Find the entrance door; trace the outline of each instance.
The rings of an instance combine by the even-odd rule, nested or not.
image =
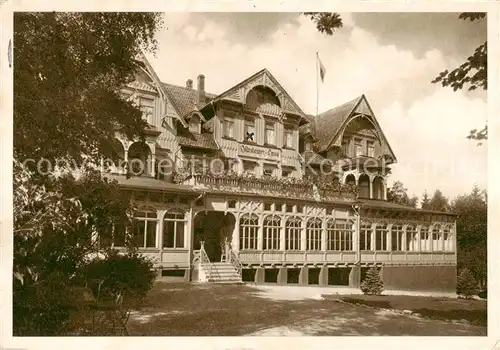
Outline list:
[[[230,240],[232,235],[235,220],[233,215],[229,213],[225,214],[222,212],[208,211],[206,212],[201,212],[196,215],[194,222],[194,250],[200,249],[201,245],[200,242],[204,240],[204,248],[211,262],[220,262],[221,256],[224,251],[225,236]]]

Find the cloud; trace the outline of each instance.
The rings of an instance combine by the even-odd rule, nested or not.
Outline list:
[[[317,81],[316,51],[327,69],[325,82],[319,85],[319,112],[324,111],[365,93],[401,164],[394,166],[393,179],[401,180],[411,193],[421,194],[426,187],[430,191],[438,187],[446,194],[451,195],[468,191],[475,182],[486,187],[486,147],[477,147],[474,142],[464,139],[470,129],[482,126],[485,116],[485,101],[429,83],[438,73],[447,68],[457,66],[462,58],[444,56],[437,45],[426,48],[425,54],[416,56],[407,45],[403,48],[390,44],[381,44],[381,37],[357,26],[352,15],[343,14],[344,27],[331,36],[320,34],[311,20],[305,16],[282,18],[280,26],[270,26],[261,41],[247,40],[244,34],[237,41],[230,28],[252,30],[252,21],[247,18],[244,25],[229,25],[205,15],[203,21],[191,14],[166,14],[165,22],[169,29],[158,34],[159,48],[156,58],[150,58],[153,66],[162,80],[181,85],[189,78],[194,79],[202,72],[206,77],[206,90],[219,94],[263,68],[268,68],[306,113],[315,114]],[[430,160],[436,160],[438,164],[461,162],[455,169],[469,168],[454,173],[430,170],[424,173],[423,167],[429,167]],[[410,160],[414,169],[419,161],[423,168],[405,172]]]

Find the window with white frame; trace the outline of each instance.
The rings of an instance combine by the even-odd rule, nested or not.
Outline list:
[[[230,118],[224,117],[223,126],[223,133],[224,137],[230,138],[234,138],[234,120]]]
[[[417,231],[415,226],[413,225],[408,225],[406,228],[406,250],[409,251],[418,251],[419,249]]]
[[[430,240],[429,228],[427,226],[423,225],[422,225],[420,229],[420,251],[426,252],[431,251]]]
[[[306,250],[311,251],[316,251],[321,250],[322,223],[321,219],[312,218],[308,220],[306,228]]]
[[[240,220],[240,250],[258,250],[258,235],[259,223],[257,215],[245,214]]]
[[[126,247],[126,225],[123,223],[117,223],[108,228],[110,229],[98,237],[99,241],[98,243],[100,249],[118,247]]]
[[[270,145],[275,145],[275,124],[270,122],[266,122],[265,125],[265,144]]]
[[[363,140],[357,139],[355,141],[355,156],[358,157],[363,156],[364,154],[362,145],[362,141]]]
[[[256,142],[256,138],[255,121],[252,119],[246,119],[245,121],[244,134],[244,141],[249,142]]]
[[[353,250],[353,238],[352,221],[341,219],[335,220],[329,220],[327,227],[327,249],[335,251],[349,251]]]
[[[294,147],[293,142],[293,131],[291,128],[287,127],[285,127],[284,133],[285,143],[285,147],[289,148],[293,148]]]
[[[163,248],[185,248],[185,233],[186,217],[185,212],[178,210],[171,210],[165,214],[164,218],[163,231]]]
[[[443,230],[444,247],[444,251],[451,252],[453,251],[453,237],[451,232],[451,228],[449,226],[445,226]]]
[[[400,224],[393,224],[391,228],[391,250],[394,251],[404,251],[405,249],[405,244],[403,226]]]
[[[280,241],[281,223],[281,219],[277,216],[269,216],[264,219],[263,246],[263,250],[280,250]]]
[[[301,250],[301,239],[302,223],[301,219],[297,218],[289,218],[286,223],[285,230],[285,250]]]
[[[134,239],[135,245],[139,248],[156,248],[157,226],[158,221],[156,211],[152,210],[144,210],[142,211],[138,211],[135,215],[135,220]]]
[[[371,247],[372,227],[372,223],[368,221],[362,221],[360,227],[360,250],[364,250],[368,251],[373,249]]]
[[[153,113],[154,109],[154,99],[147,98],[145,97],[140,97],[140,109],[143,113],[143,117],[150,125],[154,125],[154,117]]]
[[[388,233],[387,226],[385,223],[381,223],[376,225],[375,234],[375,250],[380,251],[387,251],[388,249],[387,239]]]
[[[442,251],[443,249],[441,239],[441,229],[440,225],[433,225],[432,230],[432,250],[435,251]]]
[[[374,158],[375,156],[375,145],[373,141],[367,141],[367,156],[370,157]]]

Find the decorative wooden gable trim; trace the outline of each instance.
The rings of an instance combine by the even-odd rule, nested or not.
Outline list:
[[[374,126],[376,131],[380,138],[381,142],[386,148],[395,163],[396,158],[381,127],[376,118],[365,96],[363,94],[353,108],[344,122],[332,139],[328,148],[329,148],[333,145],[337,146],[341,146],[342,138],[345,129],[349,123],[354,118],[358,118],[361,116],[367,118]]]
[[[264,86],[270,88],[276,95],[280,102],[283,113],[293,114],[299,116],[307,121],[304,113],[300,108],[293,100],[290,96],[267,69],[263,69],[255,74],[214,98],[213,102],[220,100],[230,101],[239,103],[245,105],[248,93],[256,86]]]

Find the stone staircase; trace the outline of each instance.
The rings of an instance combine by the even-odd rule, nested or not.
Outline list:
[[[228,262],[216,262],[212,263],[204,263],[200,264],[200,281],[206,282],[217,283],[242,283],[242,279],[238,272],[236,268],[232,263]]]

